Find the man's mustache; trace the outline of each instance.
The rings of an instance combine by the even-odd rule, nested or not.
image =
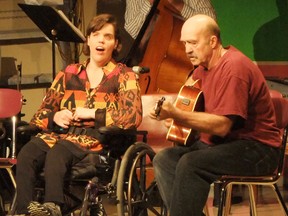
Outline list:
[[[191,54],[187,54],[187,57],[190,58],[197,58],[197,56]]]

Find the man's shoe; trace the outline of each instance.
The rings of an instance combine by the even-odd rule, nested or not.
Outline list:
[[[29,212],[31,216],[62,216],[61,211],[59,206],[51,202],[47,203],[41,204],[38,202],[33,201],[33,202],[30,203],[28,207],[28,212]]]

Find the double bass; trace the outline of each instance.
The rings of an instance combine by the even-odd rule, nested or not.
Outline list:
[[[145,40],[144,34],[148,31],[152,32],[144,51],[142,60],[139,64],[150,68],[150,73],[140,75],[139,81],[142,94],[160,92],[168,92],[175,93],[179,91],[193,69],[193,66],[185,54],[185,48],[180,39],[181,30],[184,20],[166,0],[155,0],[153,5],[135,41],[134,46],[139,46],[143,40]],[[135,47],[130,50],[135,52]],[[153,31],[148,29],[152,27]],[[134,55],[130,53],[130,57]],[[154,25],[150,24],[154,22]]]

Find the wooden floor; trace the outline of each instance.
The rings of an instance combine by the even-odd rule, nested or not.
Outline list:
[[[280,216],[285,215],[283,211],[282,212],[282,208],[278,202],[275,192],[273,191],[271,187],[260,187],[259,190],[257,208],[257,212],[258,216]],[[250,214],[248,191],[246,187],[244,186],[239,186],[237,189],[239,190],[237,194],[237,196],[238,196],[242,197],[243,201],[237,204],[232,204],[230,215],[241,216],[249,216]],[[216,216],[219,208],[213,207],[213,194],[211,191],[211,195],[210,195],[208,200],[209,212],[209,216]],[[283,196],[283,197],[287,202],[288,204],[288,199],[285,199],[285,190]],[[281,185],[281,190],[283,193],[283,188]],[[288,191],[286,191],[286,194],[288,194]]]
[[[278,202],[275,194],[271,187],[259,187],[258,199],[257,210],[258,216],[280,216],[285,215],[282,210],[281,206]],[[243,200],[241,203],[232,205],[230,215],[237,216],[250,216],[249,206],[249,202],[248,198],[247,189],[245,186],[237,186],[236,189],[234,187],[233,194],[236,196],[240,196]],[[213,207],[213,187],[211,187],[210,195],[208,200],[209,216],[217,216],[218,207]],[[104,198],[104,203],[106,212],[108,216],[117,216],[116,206],[110,203]],[[278,185],[283,195],[283,197],[288,205],[288,190],[283,190],[282,184],[281,180]]]
[[[281,207],[277,200],[275,193],[271,187],[261,187],[258,191],[258,199],[257,210],[258,216],[280,216],[285,215],[283,212]],[[246,186],[237,186],[233,188],[233,196],[242,197],[243,201],[237,204],[232,204],[231,211],[230,215],[237,216],[250,216],[248,195]],[[103,202],[106,212],[108,216],[117,216],[117,210],[116,206],[112,201],[107,198],[107,195],[103,195]],[[217,216],[218,208],[213,206],[213,200],[214,196],[213,192],[214,190],[212,185],[209,196],[208,201],[209,216]],[[282,185],[283,185],[282,181],[280,180],[278,185],[280,190],[282,193],[283,197],[288,205],[288,189],[284,190]],[[149,216],[154,216],[154,214],[149,214]]]

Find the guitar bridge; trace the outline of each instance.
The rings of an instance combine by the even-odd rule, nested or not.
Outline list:
[[[189,106],[190,102],[190,99],[182,99],[181,102],[183,105],[188,106]]]

